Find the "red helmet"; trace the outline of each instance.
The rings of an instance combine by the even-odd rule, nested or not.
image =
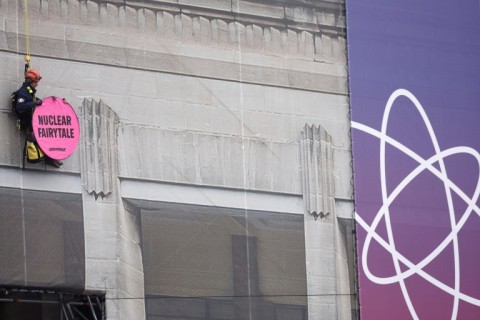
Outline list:
[[[39,71],[33,69],[29,69],[25,74],[25,79],[31,79],[32,82],[37,82],[41,80],[41,75]]]

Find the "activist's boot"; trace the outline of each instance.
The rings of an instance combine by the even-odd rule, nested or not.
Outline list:
[[[46,161],[47,164],[52,166],[56,168],[61,168],[59,167],[64,164],[63,163],[62,161],[58,161],[50,158],[47,158]]]

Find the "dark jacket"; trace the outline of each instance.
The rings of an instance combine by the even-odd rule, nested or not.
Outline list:
[[[38,99],[35,97],[36,89],[31,87],[29,83],[24,82],[21,87],[18,91],[16,97],[15,109],[18,116],[20,120],[20,129],[25,132],[28,130],[31,130],[32,124],[32,120],[33,112],[36,106],[35,101]]]

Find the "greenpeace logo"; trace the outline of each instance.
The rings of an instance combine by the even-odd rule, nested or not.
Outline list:
[[[49,148],[49,151],[61,151],[63,152],[67,149],[65,148]]]

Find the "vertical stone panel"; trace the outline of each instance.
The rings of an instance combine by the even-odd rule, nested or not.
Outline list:
[[[219,39],[219,43],[228,43],[228,25],[225,21],[217,19],[219,36],[218,39]]]
[[[213,19],[211,22],[211,37],[213,42],[218,43],[219,41],[219,30],[218,19]]]
[[[280,49],[282,54],[288,53],[288,44],[289,46],[288,38],[288,34],[286,29],[282,30],[281,29],[280,36],[280,43],[281,49]]]
[[[80,6],[80,21],[82,24],[86,24],[88,19],[88,14],[87,1],[81,1],[79,2]]]
[[[122,6],[118,7],[118,25],[120,29],[121,30],[125,30],[126,26],[126,19],[127,21],[126,15],[127,15],[126,11],[126,7]]]
[[[316,127],[315,125],[309,126],[306,124],[302,133],[302,138],[300,144],[302,168],[303,196],[305,208],[307,212],[314,216],[315,220],[319,217],[323,220],[334,213],[334,190],[332,141],[330,135],[320,126]],[[326,221],[331,221],[330,216]]]
[[[346,46],[346,41],[344,38],[338,37],[336,41],[336,43],[337,47],[335,48],[336,52],[335,53],[336,57],[339,61],[344,63],[346,60],[347,53]]]
[[[263,28],[259,26],[255,25],[253,25],[253,47],[259,49],[263,49]]]
[[[337,59],[339,58],[334,55],[333,48],[333,44],[334,38],[333,40],[331,36],[323,34],[317,34],[319,35],[315,35],[315,60],[318,61],[331,61]]]
[[[245,29],[246,42],[247,46],[253,48],[253,26],[251,25],[247,25]]]
[[[88,1],[87,4],[87,24],[90,26],[97,27],[99,24],[99,4],[96,3],[92,1]]]
[[[126,6],[126,16],[125,14],[126,21],[125,19],[126,24],[127,32],[135,33],[137,31],[138,25],[138,13],[136,9],[131,7]]]
[[[157,26],[156,13],[153,11],[148,9],[144,9],[145,11],[144,16],[145,14],[145,30],[146,34],[154,36],[157,32]]]
[[[199,17],[194,17],[192,20],[192,29],[193,39],[196,40],[200,40],[200,22]]]
[[[60,1],[58,0],[48,0],[49,6],[48,11],[49,15],[49,19],[54,19],[60,16]]]
[[[139,8],[137,11],[137,23],[138,31],[141,33],[145,33],[146,23],[145,13],[145,9],[143,8]]]
[[[287,31],[288,47],[288,54],[296,54],[298,51],[298,37],[297,32],[290,30]]]
[[[113,29],[119,25],[119,10],[117,6],[108,3],[106,4],[107,10],[107,15],[106,19],[107,27],[109,30]]]
[[[182,36],[183,29],[182,16],[184,14],[176,14],[174,17],[174,32],[175,36],[180,37]]]
[[[80,22],[80,3],[77,1],[69,1],[67,2],[68,6],[68,20],[70,24],[75,24],[79,22]]]
[[[271,31],[270,28],[265,28],[263,31],[263,43],[264,53],[267,53],[271,51],[272,43],[271,35]]]
[[[198,26],[198,30],[194,30],[194,26],[193,24],[194,22],[190,16],[183,14],[181,14],[181,29],[182,39],[186,41],[190,41],[191,40],[194,33],[197,32],[199,33],[199,28],[200,30],[199,23]],[[198,22],[198,18],[197,21]]]
[[[322,38],[322,42],[323,46],[322,47],[322,51],[319,53],[322,54],[325,58],[329,59],[332,55],[332,39],[330,36],[321,34],[323,35],[320,37]]]
[[[48,18],[48,14],[49,4],[47,0],[41,0],[40,9],[40,14],[42,18],[43,19],[47,20]],[[24,6],[23,4],[22,6]]]
[[[85,190],[90,194],[98,198],[98,196],[105,197],[112,193],[114,188],[113,185],[118,174],[117,155],[117,136],[118,116],[102,101],[89,100],[85,99],[83,102],[80,115],[82,137],[81,138],[81,154],[82,180]]]
[[[236,27],[235,26],[235,22],[230,22],[228,25],[228,39],[230,43],[235,43],[237,42],[236,31],[235,32]]]
[[[175,32],[175,18],[173,14],[168,12],[164,12],[163,15],[163,19],[164,33],[166,38],[171,38],[174,36]]]
[[[158,10],[155,14],[156,18],[156,32],[157,32],[159,37],[163,35],[165,31],[164,18],[163,12],[159,11]]]
[[[245,45],[246,43],[246,26],[238,22],[235,22],[234,27],[235,25],[236,37],[236,41],[241,45]]]
[[[33,20],[38,20],[41,13],[42,8],[44,4],[44,1],[38,0],[33,0],[35,1],[30,0],[27,4],[28,4],[28,8],[29,18]],[[18,10],[19,16],[20,18],[23,14],[24,10],[24,1],[18,1],[18,8],[14,1],[13,0],[11,4],[8,4],[8,1],[2,1],[0,2],[5,3],[5,5],[9,7],[10,13],[12,13],[13,15],[14,10]],[[9,13],[7,13],[7,17],[8,15]]]
[[[106,29],[108,24],[107,25],[108,17],[107,4],[100,4],[99,9],[99,27],[102,29]]]
[[[62,19],[63,22],[67,22],[68,20],[68,1],[66,0],[60,0],[60,15]]]
[[[325,16],[325,24],[333,26],[337,25],[336,24],[336,15],[333,13],[326,13]]]
[[[209,19],[202,17],[201,16],[199,20],[200,22],[200,28],[201,36],[200,38],[203,43],[206,43],[210,41],[212,37],[211,23]]]
[[[314,54],[314,49],[315,51],[314,42],[314,35],[311,33],[303,31],[304,39],[304,46],[305,50],[304,55],[308,58],[312,58],[313,60]]]

